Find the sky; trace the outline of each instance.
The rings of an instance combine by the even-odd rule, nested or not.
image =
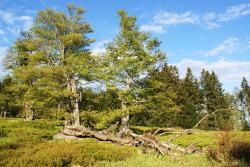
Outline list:
[[[8,73],[3,69],[2,60],[8,49],[19,35],[21,31],[29,30],[35,18],[37,11],[49,8],[60,11],[66,12],[67,4],[73,3],[86,9],[85,20],[90,23],[95,32],[89,35],[97,40],[91,47],[92,52],[104,52],[104,44],[112,40],[119,30],[119,19],[117,16],[117,10],[122,9],[126,10],[129,15],[136,16],[141,31],[150,32],[152,36],[156,37],[162,42],[161,48],[168,56],[168,63],[175,65],[179,68],[180,76],[184,78],[187,67],[191,67],[196,77],[198,77],[202,68],[215,71],[223,84],[224,89],[229,92],[233,91],[234,87],[239,87],[243,76],[245,76],[250,82],[250,0],[173,0],[81,0],[0,0],[0,78]]]

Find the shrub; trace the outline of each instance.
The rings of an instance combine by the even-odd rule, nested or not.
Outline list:
[[[6,150],[0,153],[0,166],[7,166],[30,167],[36,166],[43,167],[59,167],[76,165],[87,166],[92,166],[95,162],[100,161],[113,161],[124,160],[132,156],[135,152],[134,148],[118,146],[110,143],[99,142],[93,139],[86,139],[82,141],[65,141],[43,142],[34,144],[29,144],[25,146],[20,147],[15,150]]]
[[[225,131],[220,133],[218,140],[215,146],[213,147],[208,148],[207,153],[208,157],[212,158],[228,166],[231,166],[250,165],[250,144],[246,142],[241,138],[234,133],[230,131]],[[239,163],[241,162],[242,164]]]

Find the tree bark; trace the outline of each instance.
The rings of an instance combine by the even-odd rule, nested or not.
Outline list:
[[[28,121],[32,121],[33,119],[33,111],[32,111],[30,103],[26,101],[24,101],[23,104],[23,108],[25,116],[25,120]]]
[[[127,106],[127,102],[124,98],[122,101],[122,107],[123,115],[121,119],[121,125],[120,132],[117,134],[119,137],[126,136],[129,131],[130,127],[129,126],[129,111]],[[130,91],[131,78],[127,78],[126,81],[125,89],[126,93]]]
[[[69,80],[68,85],[69,92],[70,90],[73,96],[71,99],[71,104],[73,107],[73,118],[74,126],[80,126],[80,122],[79,109],[79,97],[77,93],[77,88],[76,81],[74,79],[70,79],[72,80]]]

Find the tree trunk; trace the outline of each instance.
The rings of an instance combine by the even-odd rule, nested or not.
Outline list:
[[[73,97],[71,99],[71,103],[73,107],[73,120],[74,126],[80,126],[79,108],[79,97],[77,93],[77,88],[76,81],[74,79],[70,79],[72,80],[69,80],[68,85],[68,89],[70,90],[73,95]]]
[[[122,110],[124,115],[122,116],[121,121],[121,128],[119,134],[118,132],[118,136],[123,137],[121,136],[127,135],[127,134],[129,131],[129,111],[127,107],[127,102],[124,98],[122,101]],[[130,90],[131,79],[129,78],[127,78],[126,82],[125,91],[127,92],[131,91]]]
[[[31,104],[30,106],[29,102],[25,101],[23,103],[23,108],[25,116],[25,120],[28,121],[32,121],[33,119],[33,111],[31,109]]]

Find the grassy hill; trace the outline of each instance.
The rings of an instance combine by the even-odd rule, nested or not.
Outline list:
[[[151,167],[180,166],[180,167],[187,166],[191,167],[192,166],[202,167],[209,166],[223,166],[223,164],[207,158],[205,154],[177,155],[158,156],[154,154],[144,154],[142,148],[138,148],[121,146],[106,142],[101,142],[94,139],[85,139],[73,141],[53,140],[53,135],[57,133],[62,127],[62,122],[57,121],[39,120],[31,122],[25,122],[20,119],[0,119],[0,166],[19,167],[29,167],[37,166],[41,167],[46,166],[54,166],[58,167],[63,166],[107,166],[116,167],[120,166],[127,167]],[[209,131],[195,130],[194,133],[180,138],[175,141],[175,144],[186,146],[195,141],[199,141],[201,142],[197,145],[202,148],[206,147],[215,143],[220,133],[219,131]],[[237,135],[250,143],[250,132],[237,132]],[[143,132],[153,130],[153,128],[141,127],[133,127],[134,131]],[[172,135],[164,135],[159,138],[166,141]],[[167,129],[170,130],[177,131],[182,129]]]

